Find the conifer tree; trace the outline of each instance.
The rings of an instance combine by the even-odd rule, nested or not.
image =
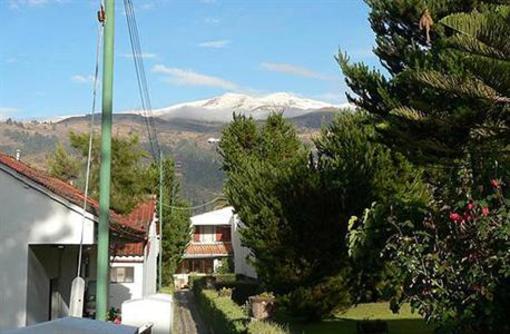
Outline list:
[[[493,158],[489,156],[494,150],[494,140],[499,141],[505,136],[501,131],[508,126],[501,103],[496,107],[494,102],[506,95],[500,87],[490,86],[504,84],[508,70],[499,50],[475,41],[466,25],[472,28],[479,26],[481,21],[475,22],[489,12],[499,17],[505,13],[501,8],[496,10],[494,5],[503,1],[444,1],[410,0],[402,1],[366,0],[371,9],[370,21],[376,36],[376,47],[374,51],[389,74],[385,76],[363,64],[352,64],[346,55],[340,53],[337,58],[340,65],[354,94],[348,96],[349,100],[377,117],[379,131],[382,141],[405,154],[414,161],[421,164],[437,164],[457,170],[467,164],[474,174],[480,174],[484,167],[475,165],[485,164]],[[483,58],[491,51],[498,52],[500,62]],[[457,25],[460,17],[464,19],[464,28]],[[428,43],[425,29],[429,31],[430,39]],[[458,12],[462,16],[449,16]],[[491,123],[499,124],[496,129]],[[471,17],[470,22],[465,21],[467,17]],[[467,14],[475,11],[480,14]]]

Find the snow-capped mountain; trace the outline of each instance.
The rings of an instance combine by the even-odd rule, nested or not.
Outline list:
[[[287,117],[291,118],[315,111],[326,110],[348,107],[348,105],[343,105],[339,106],[328,103],[310,99],[299,97],[289,93],[276,93],[264,96],[256,97],[242,94],[232,93],[227,93],[223,95],[209,99],[180,104],[164,108],[153,110],[154,115],[163,119],[176,119],[176,118],[208,121],[227,122],[231,120],[234,112],[252,116],[256,119],[264,119],[272,112],[281,112]]]

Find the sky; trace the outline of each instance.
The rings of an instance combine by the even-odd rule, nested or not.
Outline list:
[[[228,92],[261,95],[277,92],[289,92],[301,96],[338,104],[345,102],[346,85],[334,58],[339,49],[348,53],[353,61],[362,61],[372,66],[378,66],[377,58],[372,53],[374,38],[367,19],[369,10],[362,0],[133,0],[135,7],[152,105],[155,109],[178,103],[213,97]],[[92,75],[94,71],[97,36],[96,13],[100,0],[0,0],[0,118],[42,119],[90,112],[92,95]],[[122,0],[116,0],[114,111],[132,110],[141,107]]]

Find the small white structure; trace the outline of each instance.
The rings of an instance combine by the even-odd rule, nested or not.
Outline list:
[[[139,299],[156,293],[157,289],[157,257],[159,250],[159,238],[157,234],[157,227],[154,219],[154,223],[150,224],[148,231],[148,237],[147,242],[143,242],[128,244],[124,244],[113,250],[111,258],[109,300],[110,306],[120,310],[123,301],[134,299]]]
[[[152,324],[151,334],[168,334],[172,333],[173,317],[171,316],[173,313],[173,299],[171,295],[165,294],[155,294],[142,299],[140,299],[125,301],[122,305],[122,323],[128,325],[139,327],[141,327],[147,324]]]
[[[239,234],[239,230],[243,226],[235,213],[233,207],[227,207],[191,217],[191,224],[193,232],[192,240],[186,250],[181,263],[174,276],[175,286],[180,287],[188,285],[188,278],[189,274],[210,274],[215,273],[223,261],[231,261],[234,265],[235,273],[251,277],[256,279],[256,273],[252,266],[248,263],[248,259],[251,255],[249,250],[241,245]]]
[[[86,285],[85,311],[93,312],[95,305],[96,249],[98,202],[89,198],[87,212],[82,210],[84,195],[70,184],[50,176],[45,172],[35,169],[13,157],[0,153],[0,269],[0,331],[39,323],[68,316],[71,283],[77,274],[78,249],[81,239],[84,246],[82,272],[80,276],[85,277]],[[151,199],[135,208],[129,215],[120,215],[112,211],[110,215],[110,239],[112,245],[123,245],[127,243],[143,243],[143,247],[147,248],[146,240],[151,240],[148,231],[155,231],[154,215],[155,201]],[[151,284],[155,286],[154,268],[144,279],[154,281],[147,284],[147,294],[155,293],[150,288]],[[145,255],[146,267],[157,260],[157,251]]]

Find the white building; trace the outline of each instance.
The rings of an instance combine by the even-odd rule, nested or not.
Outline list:
[[[235,273],[251,277],[256,279],[256,273],[252,266],[248,264],[248,259],[251,255],[249,250],[241,245],[239,233],[239,229],[242,228],[242,224],[231,206],[221,209],[212,211],[191,217],[191,223],[193,234],[192,239],[186,250],[181,263],[174,276],[177,287],[188,285],[188,274],[210,274],[215,273],[223,261],[232,261]]]
[[[97,223],[98,202],[92,200],[88,200],[88,208],[83,221],[82,216],[83,194],[72,186],[11,157],[0,153],[0,327],[0,331],[33,324],[62,317],[67,315],[69,305],[71,282],[77,274],[78,251],[81,238],[84,246],[83,263],[81,275],[87,281],[87,310],[93,310],[94,304]],[[140,283],[146,290],[155,290],[155,267],[151,268],[158,253],[151,250],[157,242],[153,242],[155,234],[154,205],[154,199],[135,208],[131,214],[124,216],[111,212],[110,237],[112,247],[129,243],[143,243],[145,260],[145,275]],[[130,297],[138,292],[126,286],[124,296]],[[117,298],[116,287],[112,286],[113,299]],[[150,247],[151,253],[146,253]]]

